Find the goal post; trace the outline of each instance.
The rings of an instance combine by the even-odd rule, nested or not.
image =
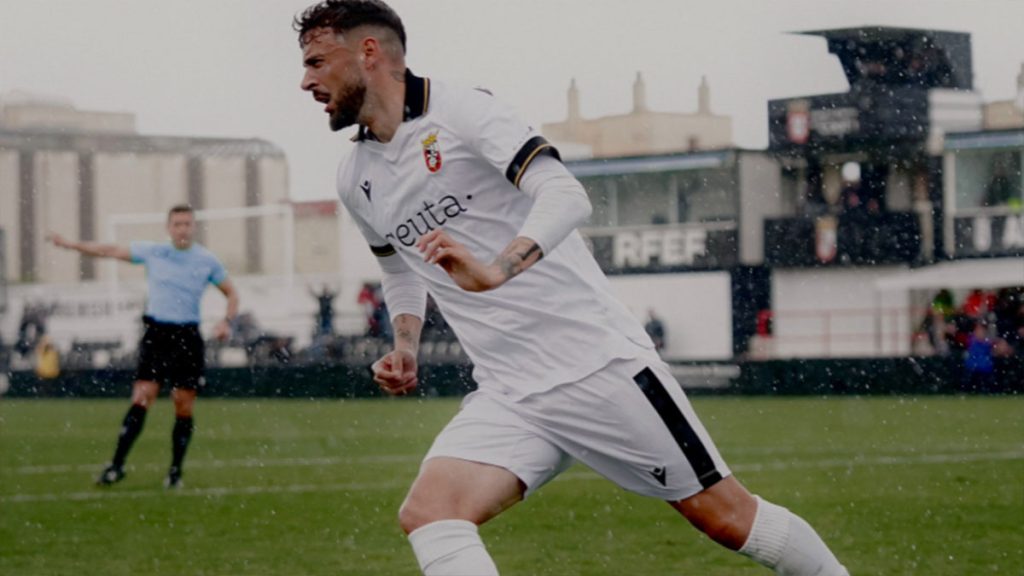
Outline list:
[[[6,313],[7,309],[7,296],[6,253],[5,232],[3,228],[0,228],[0,315]]]

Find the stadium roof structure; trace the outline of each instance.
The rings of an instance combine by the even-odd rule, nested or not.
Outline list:
[[[875,281],[875,287],[882,291],[892,291],[912,289],[938,289],[942,288],[955,289],[991,289],[1024,285],[1024,258],[983,258],[948,261],[934,265],[900,272],[881,277]]]
[[[924,88],[947,88],[965,90],[973,90],[972,55],[970,33],[951,31],[879,26],[863,26],[848,28],[792,32],[799,35],[820,36],[827,40],[829,52],[836,55],[851,86],[870,81],[887,85],[912,85]]]
[[[257,155],[283,157],[284,151],[274,144],[258,138],[241,139],[233,138],[166,136],[131,134],[116,134],[81,132],[60,132],[49,130],[5,130],[0,127],[0,150],[83,150],[92,152],[140,154],[175,153],[199,156],[236,156]]]
[[[978,149],[1013,149],[1024,148],[1024,128],[1016,128],[1012,129],[977,131],[973,132],[947,133],[944,142],[944,149],[948,151],[954,151]]]

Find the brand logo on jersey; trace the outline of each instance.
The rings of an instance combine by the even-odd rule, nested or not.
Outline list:
[[[442,158],[441,151],[438,140],[438,132],[435,131],[429,135],[421,142],[426,165],[429,172],[434,173],[438,172],[442,166]]]
[[[416,244],[419,237],[434,229],[442,226],[451,219],[457,217],[468,210],[453,195],[446,195],[439,200],[437,204],[427,201],[423,201],[423,208],[414,215],[398,225],[393,233],[386,234],[386,238],[400,242],[403,246],[410,247]],[[472,196],[467,196],[467,200],[472,199]]]
[[[360,186],[361,189],[364,193],[367,199],[367,200],[371,200],[371,188],[372,184],[369,180],[365,180]]]
[[[658,467],[648,472],[663,486],[666,486],[666,477],[667,471],[665,467]]]

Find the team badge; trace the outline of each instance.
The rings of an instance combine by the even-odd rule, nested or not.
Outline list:
[[[423,150],[426,166],[429,172],[434,173],[438,172],[442,166],[442,157],[436,130],[422,141]]]

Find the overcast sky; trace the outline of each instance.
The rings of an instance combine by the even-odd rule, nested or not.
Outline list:
[[[708,76],[714,112],[733,116],[736,144],[759,149],[767,145],[767,99],[847,90],[840,66],[820,38],[789,35],[785,32],[873,24],[963,31],[972,34],[975,87],[987,101],[1014,98],[1017,75],[1024,60],[1024,0],[514,0],[392,0],[405,23],[409,39],[408,63],[415,72],[469,86],[486,86],[536,124],[565,119],[566,91],[571,77],[577,78],[584,117],[623,113],[631,109],[632,85],[637,70],[645,75],[649,107],[658,111],[693,112],[701,74]],[[348,132],[331,133],[321,106],[300,90],[301,54],[290,26],[293,15],[311,2],[307,0],[0,0],[0,95],[16,90],[67,99],[82,109],[134,112],[141,133],[264,138],[285,149],[290,167],[292,197],[301,200],[331,198],[337,160],[348,150]]]

